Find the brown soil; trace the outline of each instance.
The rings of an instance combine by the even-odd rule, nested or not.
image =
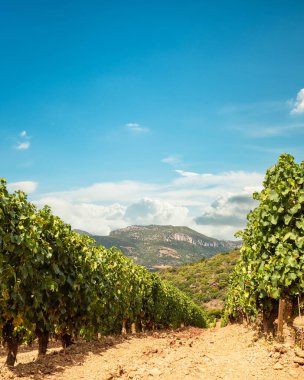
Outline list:
[[[36,347],[23,347],[18,355],[18,362],[14,369],[10,370],[4,366],[5,354],[3,349],[0,350],[0,379],[15,379],[23,377],[23,379],[64,380],[96,379],[100,380],[123,379],[143,380],[148,379],[182,380],[187,379],[205,379],[209,380],[218,379],[237,380],[254,379],[277,380],[304,379],[304,366],[295,365],[292,349],[285,353],[284,347],[273,345],[263,340],[256,340],[252,331],[243,326],[235,325],[223,328],[205,329],[189,328],[178,331],[155,332],[147,335],[143,334],[124,337],[108,337],[92,343],[79,342],[63,352],[57,344],[53,343],[46,356],[37,359],[37,352]]]

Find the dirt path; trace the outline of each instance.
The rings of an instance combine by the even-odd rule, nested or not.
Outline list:
[[[141,335],[115,338],[109,337],[102,342],[88,343],[80,343],[63,353],[58,346],[54,346],[43,359],[36,360],[38,352],[28,348],[18,356],[19,363],[12,372],[4,367],[4,352],[0,350],[0,379],[13,379],[23,377],[23,379],[64,380],[96,379],[100,380],[121,379],[163,379],[167,380],[196,379],[224,379],[235,380],[258,379],[277,380],[304,379],[304,367],[294,365],[292,354],[282,354],[264,341],[253,342],[253,333],[242,326],[227,326],[229,327],[204,330],[191,328],[176,332],[160,332],[145,336]]]

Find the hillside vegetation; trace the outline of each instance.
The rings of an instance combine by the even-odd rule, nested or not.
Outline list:
[[[229,278],[240,255],[239,250],[235,250],[231,252],[218,254],[210,258],[202,260],[198,262],[184,265],[174,268],[166,269],[159,272],[160,277],[169,281],[192,298],[196,303],[209,309],[222,309],[227,292]]]
[[[186,263],[195,262],[214,255],[220,252],[227,252],[241,245],[241,241],[224,241],[215,239],[204,235],[189,228],[185,227],[150,225],[148,226],[132,226],[122,229],[112,231],[109,236],[91,236],[96,240],[97,244],[108,248],[114,246],[121,250],[126,256],[132,259],[136,263],[144,266],[152,270],[158,270],[168,266],[173,267]]]

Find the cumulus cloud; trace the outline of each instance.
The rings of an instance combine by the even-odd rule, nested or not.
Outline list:
[[[255,172],[233,171],[214,174],[206,173],[194,175],[182,175],[178,178],[174,180],[174,186],[166,191],[166,195],[169,199],[179,201],[185,205],[199,207],[207,207],[217,199],[227,194],[238,194],[244,191],[246,192],[259,191],[264,177],[262,174]]]
[[[144,198],[138,202],[131,205],[126,209],[125,216],[126,220],[133,224],[160,224],[164,225],[171,224],[177,225],[184,224],[187,219],[189,210],[185,207],[177,206],[172,204],[168,202],[162,201],[155,199]]]
[[[181,171],[176,172],[180,175],[175,179],[167,183],[154,183],[135,181],[127,181],[107,182],[97,183],[90,186],[62,192],[56,192],[45,194],[48,197],[62,199],[73,202],[98,203],[113,203],[118,202],[127,205],[138,202],[138,200],[143,198],[158,199],[180,205],[198,206],[199,207],[203,205],[208,206],[217,198],[228,192],[233,193],[238,193],[248,188],[254,191],[260,189],[263,178],[262,174],[254,172],[245,172],[241,171],[231,172],[226,172],[215,174],[203,173],[203,174]]]
[[[239,193],[241,194],[225,195],[220,197],[209,206],[210,207],[205,208],[202,214],[194,219],[197,227],[196,229],[200,231],[203,229],[205,234],[219,238],[231,239],[237,230],[243,229],[246,224],[246,217],[249,212],[257,206],[257,201],[253,200],[251,193]]]
[[[107,235],[114,229],[126,227],[128,224],[123,219],[126,207],[116,203],[109,205],[99,205],[91,203],[79,202],[73,202],[53,197],[44,197],[34,202],[40,209],[46,204],[51,207],[53,213],[63,219],[67,223],[71,224],[72,227],[76,229],[80,229],[88,232],[92,234],[103,235]]]
[[[244,226],[248,212],[258,205],[256,201],[252,199],[252,194],[235,194],[237,195],[224,196],[220,197],[215,201],[205,210],[203,214],[195,219],[196,223],[202,225],[211,225],[215,226],[226,225],[231,226],[240,227]]]
[[[7,189],[11,192],[13,192],[19,190],[23,191],[28,194],[35,192],[38,186],[38,183],[33,181],[23,181],[19,182],[10,183],[7,185]]]
[[[16,147],[17,150],[25,150],[29,149],[30,145],[30,142],[26,141],[27,142],[19,142]]]
[[[293,107],[291,111],[291,114],[300,114],[304,113],[304,88],[298,92],[296,100],[293,103]]]
[[[59,216],[66,222],[72,225],[73,228],[84,230],[93,234],[104,235],[108,235],[111,230],[125,227],[131,224],[173,224],[177,225],[184,224],[187,218],[188,210],[182,207],[173,205],[167,202],[145,198],[135,203],[125,206],[119,203],[115,203],[108,205],[100,205],[91,203],[77,202],[72,202],[65,200],[52,197],[44,197],[34,202],[40,209],[46,204],[50,206],[54,214]]]
[[[27,137],[28,137],[27,132],[28,131],[23,130],[20,134],[20,136],[24,138]]]
[[[142,127],[140,124],[136,123],[128,123],[125,125],[130,131],[138,133],[144,133],[149,131],[149,129],[145,127]]]
[[[55,213],[75,228],[82,229],[94,234],[107,234],[112,230],[134,224],[158,224],[185,225],[207,235],[222,238],[231,239],[236,231],[245,225],[246,214],[252,207],[251,194],[261,189],[263,175],[255,172],[232,171],[215,174],[186,172],[179,170],[175,179],[166,183],[153,183],[134,181],[124,181],[97,183],[87,187],[61,192],[55,192],[36,196],[34,201],[40,208],[45,204],[50,205]]]

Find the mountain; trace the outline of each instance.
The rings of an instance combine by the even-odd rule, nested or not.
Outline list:
[[[109,236],[98,236],[92,235],[98,245],[102,245],[108,248],[114,246],[123,251],[126,256],[134,260],[137,264],[145,266],[152,270],[158,270],[167,267],[174,267],[186,263],[198,261],[204,258],[212,256],[217,253],[230,251],[235,248],[240,247],[241,242],[218,240],[204,235],[186,227],[165,226],[155,225],[147,226],[132,226],[125,228],[112,231]]]
[[[228,253],[218,254],[210,258],[201,260],[202,261],[183,265],[176,268],[172,268],[159,271],[158,273],[161,278],[169,281],[175,286],[184,292],[194,300],[197,304],[202,306],[208,310],[222,309],[226,295],[229,277],[240,255],[239,249]]]
[[[86,231],[78,229],[73,229],[73,231],[81,235],[86,235],[91,237],[92,235]]]

